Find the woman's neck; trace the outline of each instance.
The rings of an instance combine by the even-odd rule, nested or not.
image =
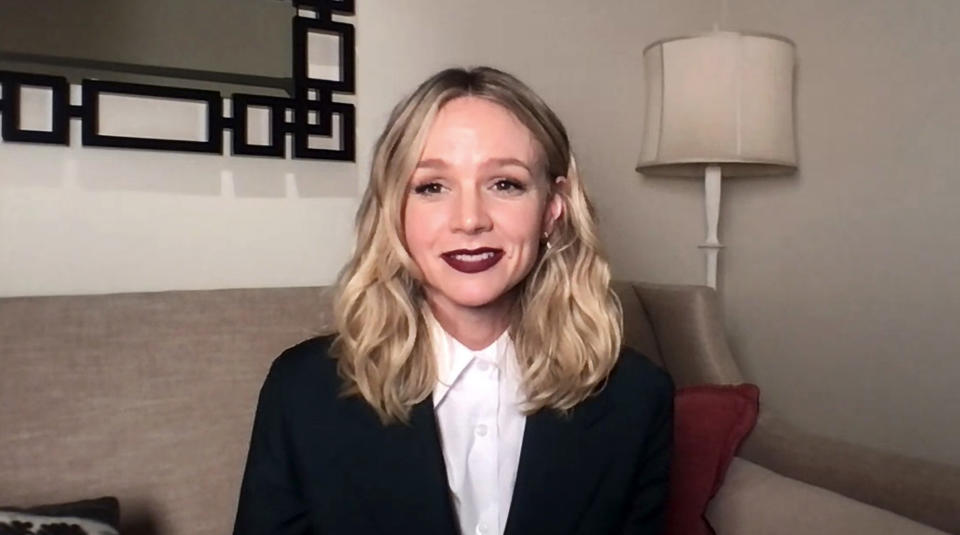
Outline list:
[[[481,307],[466,307],[457,305],[443,298],[435,299],[427,298],[427,302],[434,317],[445,331],[469,349],[474,350],[483,349],[496,341],[509,325],[512,307],[514,300],[512,296],[506,295],[492,303]]]

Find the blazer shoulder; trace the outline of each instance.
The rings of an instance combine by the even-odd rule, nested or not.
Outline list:
[[[266,382],[285,390],[301,387],[328,389],[335,392],[339,389],[340,381],[336,368],[336,360],[330,351],[335,335],[326,335],[309,339],[299,343],[283,351],[273,362],[267,377]]]
[[[617,397],[641,397],[648,400],[653,399],[659,401],[672,399],[675,387],[672,379],[668,372],[657,365],[650,359],[641,353],[629,347],[624,346],[621,350],[618,362],[610,376],[608,386]]]

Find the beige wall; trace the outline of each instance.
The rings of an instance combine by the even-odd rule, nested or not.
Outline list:
[[[517,73],[543,95],[567,123],[601,218],[601,231],[618,277],[695,284],[704,280],[701,253],[694,247],[703,239],[702,184],[695,180],[650,179],[633,172],[642,130],[642,48],[654,39],[706,30],[717,17],[717,2],[702,0],[457,0],[359,0],[358,5],[358,167],[312,162],[291,167],[262,160],[0,145],[0,292],[7,294],[327,283],[347,253],[351,212],[368,165],[372,143],[394,102],[424,76],[449,65],[489,63]],[[812,430],[960,465],[959,398],[953,384],[960,376],[956,319],[960,314],[960,256],[956,251],[960,200],[957,97],[960,5],[953,1],[729,0],[729,27],[782,33],[797,41],[799,61],[798,106],[800,173],[790,178],[725,181],[722,229],[721,285],[733,346],[749,379],[761,385],[764,403]]]
[[[729,247],[723,254],[723,289],[733,346],[748,376],[763,386],[764,402],[811,429],[859,442],[960,465],[960,258],[960,179],[960,143],[960,3],[953,0],[846,0],[732,0],[729,15],[730,25],[784,34],[797,41],[799,65],[798,109],[800,172],[793,178],[725,182],[723,239]]]

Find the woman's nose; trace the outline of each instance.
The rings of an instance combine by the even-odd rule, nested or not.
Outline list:
[[[492,225],[492,221],[488,213],[481,194],[477,191],[467,190],[460,193],[453,219],[453,230],[468,233],[474,233],[489,230]]]

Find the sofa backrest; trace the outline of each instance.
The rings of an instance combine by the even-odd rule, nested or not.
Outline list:
[[[322,288],[279,288],[0,299],[0,505],[32,505],[111,495],[120,498],[122,533],[133,535],[223,535],[231,531],[258,390],[273,358],[290,345],[325,331],[330,325],[330,292]],[[656,342],[642,307],[629,284],[616,285],[625,309],[626,342],[659,362]]]

